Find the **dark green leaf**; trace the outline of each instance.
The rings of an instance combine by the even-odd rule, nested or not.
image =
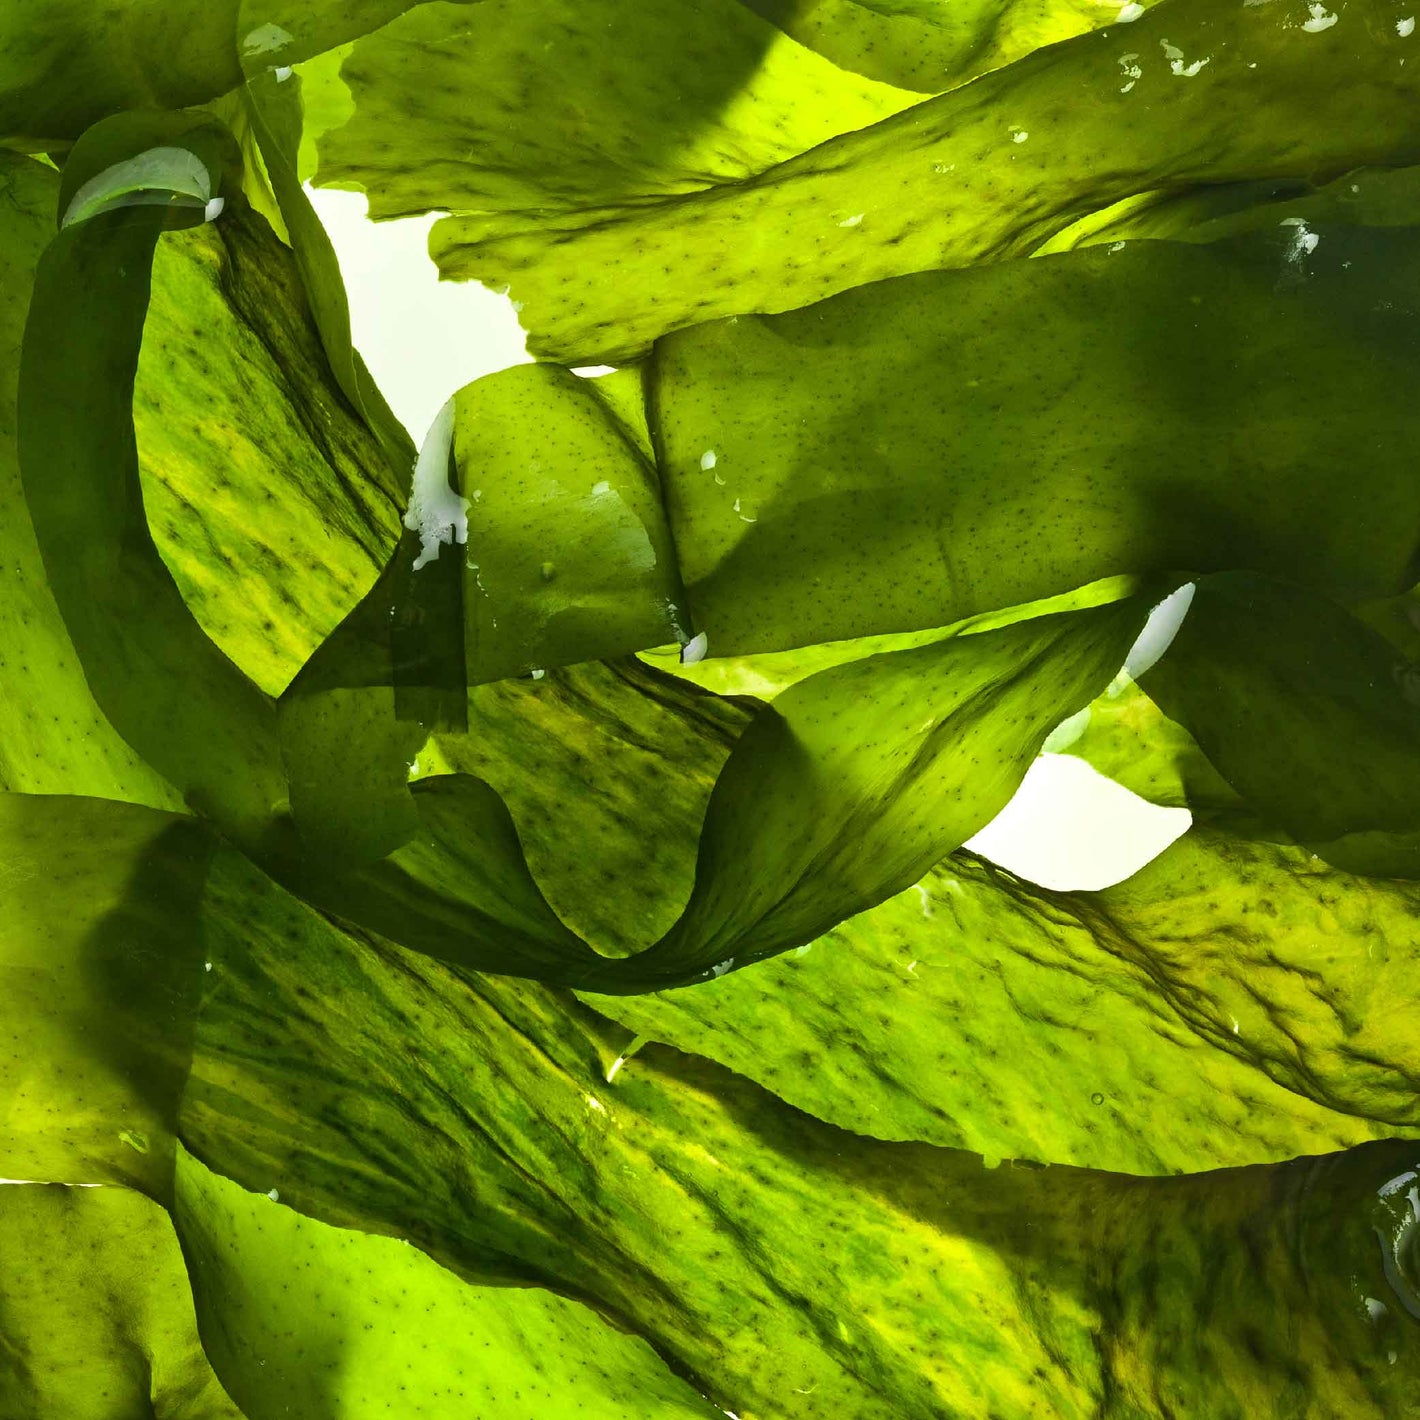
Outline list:
[[[1167,655],[1143,680],[1165,713],[1185,726],[1217,769],[1258,814],[1340,867],[1391,876],[1420,877],[1420,670],[1383,637],[1333,603],[1304,590],[1257,576],[1238,573],[1201,579],[1192,607]]]

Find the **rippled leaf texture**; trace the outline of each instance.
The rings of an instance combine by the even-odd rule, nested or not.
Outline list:
[[[1123,7],[1113,0],[995,0],[962,5],[949,0],[747,0],[751,8],[839,66],[885,82],[928,93],[938,93],[1019,58],[1042,45],[1058,42],[1114,22]]]
[[[421,208],[461,212],[436,226],[430,246],[445,275],[511,284],[535,353],[571,361],[623,361],[669,330],[724,315],[787,309],[886,276],[1021,255],[1076,219],[1139,192],[1262,179],[1323,179],[1364,164],[1396,165],[1420,160],[1414,89],[1419,82],[1386,0],[1351,4],[1335,25],[1316,31],[1301,0],[1248,8],[1223,0],[1178,0],[1141,18],[1041,50],[968,85],[803,152],[757,174],[676,196],[651,193],[625,210],[566,219],[554,214],[520,231],[489,223],[489,197],[467,195],[435,165]],[[392,177],[378,143],[405,152],[404,169],[420,169],[434,134],[405,139],[397,114],[430,103],[427,87],[411,93],[386,32],[359,45],[345,71],[355,93],[356,117],[327,140],[325,176],[378,189]],[[453,113],[431,119],[431,127],[455,135],[460,122]],[[519,167],[526,155],[506,148],[508,163]],[[466,88],[450,77],[462,105]]]
[[[0,1332],[6,1338],[0,1372],[0,1413],[29,1420],[115,1420],[141,1416],[159,1420],[245,1420],[211,1370],[199,1339],[183,1260],[169,1215],[146,1197],[122,1188],[67,1188],[55,1185],[0,1188]]]
[[[5,1127],[0,1139],[0,1176],[46,1182],[129,1183],[165,1198],[171,1171],[173,1126],[187,1070],[203,961],[198,916],[210,838],[193,820],[137,806],[69,796],[4,794],[0,796],[0,880],[6,908],[0,919],[0,975],[5,1003],[0,1071]]]
[[[337,1229],[223,1179],[184,1152],[179,1157],[175,1218],[192,1270],[200,1323],[213,1362],[248,1420],[367,1420],[389,1414],[411,1417],[577,1415],[592,1420],[683,1420],[720,1414],[684,1382],[673,1378],[643,1341],[619,1333],[582,1306],[538,1289],[473,1287],[399,1240]]]
[[[715,1059],[817,1116],[862,1134],[970,1148],[984,1154],[1148,1174],[1204,1170],[1326,1152],[1401,1131],[1420,1133],[1420,1062],[1408,1023],[1416,1011],[1415,892],[1408,885],[1367,882],[1310,862],[1304,851],[1197,829],[1126,883],[1099,893],[1058,893],[1032,887],[967,857],[949,860],[904,894],[839,926],[810,948],[703,986],[636,998],[583,998],[639,1036]]]
[[[177,108],[204,103],[242,84],[242,60],[289,65],[373,30],[408,9],[412,0],[159,0],[119,0],[100,6],[85,0],[21,0],[0,11],[0,143],[38,151],[67,144],[100,118],[123,110],[147,107]]]
[[[1266,578],[1239,573],[1202,579],[1194,603],[1167,657],[1144,677],[1144,685],[1166,713],[1190,730],[1209,759],[1257,813],[1342,868],[1408,878],[1420,877],[1420,669],[1371,628],[1326,599]]]
[[[747,1414],[925,1418],[990,1403],[1001,1413],[1061,1415],[1403,1415],[1417,1364],[1404,1310],[1415,1284],[1408,1203],[1376,1190],[1416,1165],[1415,1143],[1371,1145],[1326,1159],[1173,1180],[1138,1180],[1065,1168],[984,1170],[978,1157],[926,1145],[879,1143],[816,1121],[707,1061],[649,1045],[605,1082],[626,1033],[548,989],[457,974],[437,963],[345,936],[231,859],[212,881],[214,968],[183,1136],[208,1166],[330,1222],[408,1237],[463,1275],[549,1282],[629,1323],[723,1407]],[[1362,1295],[1384,1302],[1380,1323],[1368,1321]]]

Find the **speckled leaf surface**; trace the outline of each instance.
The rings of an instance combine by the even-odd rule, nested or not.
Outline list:
[[[627,1033],[548,989],[453,973],[436,963],[345,936],[232,861],[213,880],[214,965],[183,1122],[184,1141],[209,1167],[327,1221],[405,1237],[473,1279],[504,1276],[559,1286],[632,1326],[717,1403],[744,1416],[926,1417],[955,1412],[1045,1416],[1291,1413],[1300,1416],[1402,1414],[1415,1385],[1413,1222],[1402,1192],[1376,1193],[1415,1165],[1417,1144],[1392,1141],[1292,1164],[1150,1181],[1060,1167],[984,1169],[979,1156],[931,1146],[875,1142],[806,1117],[758,1086],[696,1057],[649,1045],[605,1081]]]
[[[0,1334],[5,1338],[0,1366],[0,1414],[34,1420],[245,1420],[213,1373],[199,1340],[187,1275],[169,1214],[148,1198],[123,1188],[72,1188],[36,1185],[0,1188]]]
[[[1034,49],[1116,22],[1123,7],[1114,0],[989,0],[985,3],[957,4],[952,0],[748,0],[751,8],[809,47],[844,68],[900,87],[936,94],[1020,58]]]
[[[659,334],[723,315],[784,310],[891,275],[983,262],[1029,251],[1070,222],[1138,192],[1259,179],[1326,178],[1364,164],[1399,165],[1420,159],[1413,93],[1419,82],[1387,0],[1357,0],[1334,25],[1315,27],[1302,0],[1249,8],[1224,0],[1173,0],[1138,19],[1038,51],[973,83],[792,157],[754,178],[646,203],[593,224],[554,217],[523,232],[491,232],[482,216],[453,216],[436,226],[430,247],[445,275],[510,285],[536,353],[573,362],[619,361],[646,349]],[[460,209],[446,183],[427,209]],[[350,179],[360,158],[353,155],[333,175]],[[371,85],[367,103],[383,105],[384,86]]]
[[[1375,364],[1415,367],[1410,312],[1420,300],[1420,246],[1413,232],[1356,229],[1313,252],[1301,277],[1283,236],[1208,247],[1151,242],[879,283],[782,316],[730,318],[669,337],[656,347],[653,430],[692,615],[716,653],[729,654],[926,626],[1061,592],[1116,573],[1245,566],[1275,571],[1351,597],[1394,593],[1409,585],[1420,528],[1420,499],[1406,477],[1414,431]]]
[[[391,1414],[437,1420],[473,1415],[521,1420],[574,1414],[587,1420],[712,1420],[721,1413],[670,1373],[644,1342],[619,1332],[583,1306],[539,1289],[471,1286],[401,1240],[339,1229],[295,1212],[276,1199],[244,1190],[182,1151],[178,1160],[175,1218],[191,1268],[200,1324],[211,1360],[248,1420],[380,1420]]]
[[[179,108],[212,100],[242,83],[244,60],[281,64],[303,59],[373,30],[407,9],[413,0],[171,0],[124,0],[101,6],[85,0],[19,0],[0,11],[0,144],[39,152],[72,141],[93,123],[114,112],[143,107]]]
[[[741,181],[846,130],[863,127],[913,104],[918,96],[844,72],[730,0],[485,0],[473,10],[442,3],[422,5],[354,49],[341,70],[356,105],[351,121],[320,139],[318,181],[356,182],[366,189],[376,218],[440,209],[476,213],[478,228],[489,236],[548,241],[548,227],[565,233],[600,224],[668,196]]]
[[[1419,905],[1408,885],[1366,882],[1310,863],[1303,851],[1196,830],[1125,885],[1100,893],[1056,893],[1031,887],[966,856],[947,861],[907,892],[846,922],[808,948],[699,987],[634,998],[582,997],[636,1036],[714,1059],[819,1117],[861,1134],[973,1149],[983,1154],[1146,1174],[1192,1172],[1332,1151],[1400,1131],[1420,1134],[1415,1088],[1420,1064],[1407,1022],[1417,1008],[1413,927]]]
[[[194,820],[133,805],[58,795],[4,794],[0,796],[0,882],[5,906],[0,918],[0,973],[5,1007],[0,1043],[0,1177],[67,1183],[127,1183],[165,1198],[170,1180],[173,1128],[187,1069],[203,960],[198,910],[211,838]]]

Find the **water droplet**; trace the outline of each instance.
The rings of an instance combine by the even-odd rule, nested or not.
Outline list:
[[[864,219],[865,213],[858,213],[841,220],[837,225],[842,228],[851,228],[859,226]]]
[[[119,1133],[118,1137],[120,1141],[140,1154],[146,1155],[149,1151],[149,1141],[146,1135],[142,1131],[125,1129]]]
[[[1414,16],[1409,16],[1401,19],[1396,22],[1396,31],[1398,36],[1403,38],[1408,37],[1414,32],[1416,20]]]
[[[680,653],[680,663],[686,665],[695,664],[704,659],[708,651],[708,633],[702,631],[693,637],[682,646]]]
[[[1091,1095],[1091,1100],[1092,1104],[1099,1106],[1103,1105],[1105,1101],[1104,1093],[1096,1092]]]
[[[1320,3],[1311,3],[1309,7],[1310,18],[1300,27],[1307,33],[1319,33],[1329,28],[1337,23],[1339,16],[1335,13],[1328,13],[1324,4]]]
[[[702,453],[699,463],[702,471],[709,471],[715,468],[717,463],[717,457],[716,453],[712,448]]]
[[[1116,23],[1132,23],[1141,17],[1145,12],[1144,7],[1133,0],[1129,2],[1119,12],[1116,18]]]
[[[268,1191],[266,1195],[272,1202],[279,1202],[279,1191],[274,1187]]]

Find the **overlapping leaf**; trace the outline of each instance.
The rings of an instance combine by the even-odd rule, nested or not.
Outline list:
[[[170,1186],[174,1121],[186,1076],[203,961],[198,909],[211,839],[192,819],[137,806],[61,795],[2,794],[0,798],[0,880],[5,906],[0,922],[0,975],[5,1003],[0,1069],[4,1127],[0,1140],[0,1177],[69,1183],[129,1183],[164,1199]]]
[[[436,165],[422,166],[434,142],[461,155],[457,122],[426,91],[401,87],[388,31],[358,47],[345,69],[355,95],[356,117],[327,140],[325,175],[377,190],[391,186],[392,170],[428,172],[425,192],[384,211],[454,210],[433,234],[432,249],[446,275],[511,285],[536,353],[572,361],[625,360],[668,331],[724,315],[784,310],[891,275],[977,263],[1029,251],[1070,222],[1137,193],[1257,180],[1324,179],[1365,164],[1398,165],[1420,160],[1413,90],[1417,79],[1389,0],[1352,3],[1334,24],[1318,24],[1302,0],[1249,8],[1222,0],[1176,0],[1137,19],[1039,51],[968,85],[787,159],[755,176],[607,211],[608,202],[588,195],[580,213],[541,212],[520,229],[489,221],[491,191],[462,189]],[[410,106],[429,111],[429,130],[408,136],[397,115]],[[525,171],[529,154],[497,145],[507,164]],[[449,77],[461,105],[466,86]]]
[[[989,1402],[1002,1413],[1067,1415],[1267,1412],[1280,1395],[1295,1415],[1391,1415],[1413,1386],[1409,1204],[1377,1190],[1416,1165],[1415,1144],[1371,1145],[1322,1160],[1173,1180],[1139,1180],[1063,1168],[983,1170],[979,1157],[921,1144],[882,1144],[810,1119],[756,1086],[697,1058],[649,1045],[605,1081],[626,1034],[547,989],[456,974],[435,962],[346,937],[232,860],[213,882],[214,970],[183,1134],[207,1165],[329,1221],[408,1237],[465,1276],[527,1279],[567,1289],[633,1326],[725,1409],[775,1416],[932,1416]]]

